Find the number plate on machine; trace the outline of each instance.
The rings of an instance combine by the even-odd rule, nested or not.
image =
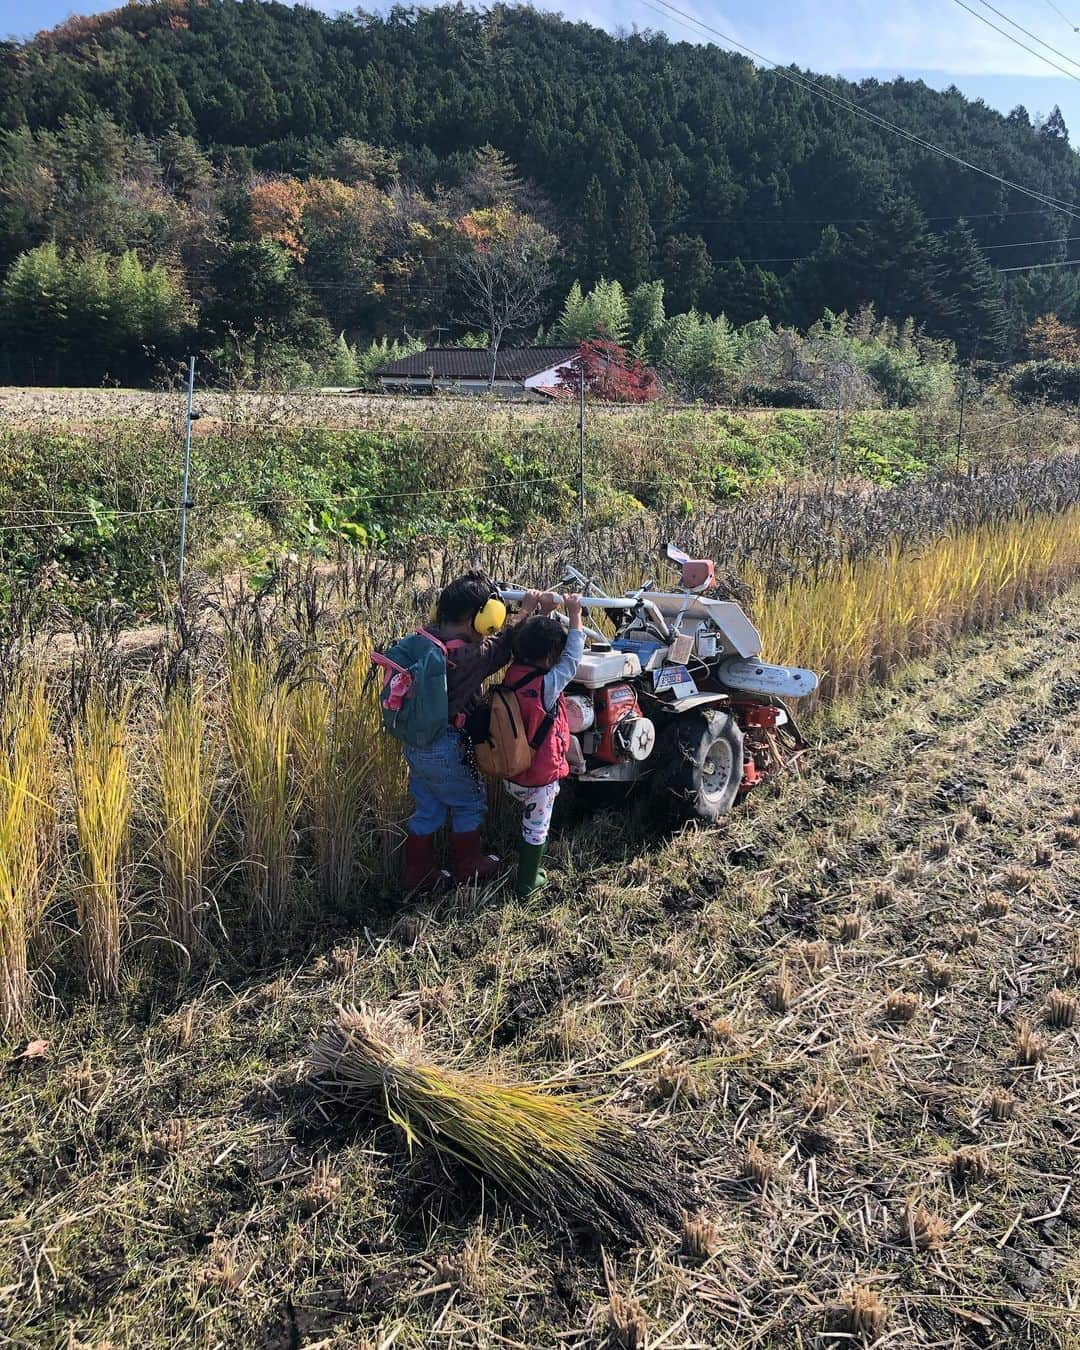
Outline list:
[[[695,682],[685,666],[677,665],[667,665],[653,672],[653,679],[654,691],[658,693],[664,690],[670,689],[675,697],[679,699],[696,694],[698,690]]]

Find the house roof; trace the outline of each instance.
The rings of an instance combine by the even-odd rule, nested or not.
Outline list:
[[[447,380],[487,380],[490,376],[490,352],[486,349],[448,347],[430,349],[401,359],[379,369],[376,375],[391,377],[433,378]],[[566,364],[578,354],[577,346],[553,347],[501,347],[497,355],[495,379],[521,381],[553,367]]]

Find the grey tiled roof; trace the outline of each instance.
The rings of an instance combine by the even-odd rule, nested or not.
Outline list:
[[[463,348],[433,348],[401,359],[379,369],[378,376],[470,380],[487,380],[490,375],[490,352],[485,349]],[[521,381],[554,366],[564,365],[577,355],[578,347],[501,347],[497,355],[496,379]]]

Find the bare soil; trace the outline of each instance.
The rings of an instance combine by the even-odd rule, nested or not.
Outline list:
[[[590,811],[567,802],[544,893],[521,905],[497,888],[421,908],[326,918],[315,950],[224,981],[211,972],[198,993],[164,990],[138,965],[119,1007],[80,1005],[33,1030],[49,1043],[45,1056],[11,1062],[0,1084],[0,1324],[10,1346],[523,1347],[901,1347],[1080,1346],[1080,1018],[1065,1026],[1080,989],[1080,591],[961,646],[818,720],[804,775],[750,801],[719,827],[659,836],[645,808]],[[378,1113],[351,1121],[321,1112],[296,1073],[306,1045],[342,1001],[392,1004],[421,1029],[429,1056],[581,1089],[650,1134],[697,1193],[706,1226],[616,1251],[561,1240],[544,1220],[509,1209],[477,1180],[408,1149]]]

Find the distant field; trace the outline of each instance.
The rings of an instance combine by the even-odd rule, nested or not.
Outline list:
[[[426,410],[432,412],[462,405],[462,400],[318,392],[278,394],[206,392],[196,388],[194,407],[204,421],[279,421],[293,424],[370,425],[373,416],[390,408],[408,407],[411,420]],[[42,421],[76,425],[139,418],[169,419],[183,415],[186,393],[184,389],[153,391],[131,389],[0,387],[0,425],[15,425]],[[474,402],[476,409],[489,406]]]
[[[524,417],[577,419],[577,405],[468,396],[384,395],[334,391],[307,391],[276,393],[201,391],[196,384],[194,410],[201,418],[197,430],[223,422],[277,422],[289,425],[319,425],[339,427],[373,427],[400,420],[403,412],[411,423],[443,418],[450,412],[458,419],[490,420],[511,414],[516,421]],[[167,420],[183,416],[186,388],[159,391],[130,389],[18,387],[0,387],[0,426],[25,425],[42,421],[75,426],[139,419]],[[641,407],[609,405],[601,409],[591,408],[591,415],[640,415]]]

